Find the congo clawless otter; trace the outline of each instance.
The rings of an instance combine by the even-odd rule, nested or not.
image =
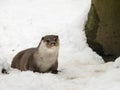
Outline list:
[[[56,35],[47,35],[43,37],[42,38],[40,42],[40,43],[37,48],[32,48],[24,50],[18,53],[13,59],[11,66],[12,68],[16,68],[22,70],[20,71],[25,71],[30,70],[34,72],[38,72],[43,73],[52,71],[50,72],[55,73],[59,72],[57,71],[58,65],[58,58],[59,42],[59,37]]]

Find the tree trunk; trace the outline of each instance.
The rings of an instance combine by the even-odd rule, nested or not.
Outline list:
[[[86,31],[87,41],[90,47],[100,55],[106,60],[104,61],[109,61],[113,60],[119,56],[120,56],[120,0],[92,0],[91,8],[88,16],[88,22],[87,20],[85,31]]]

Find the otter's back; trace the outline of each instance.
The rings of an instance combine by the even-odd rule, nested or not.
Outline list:
[[[18,53],[13,59],[11,66],[12,68],[16,68],[22,70],[27,70],[27,67],[26,67],[30,56],[33,54],[36,49],[37,48],[30,48],[25,50],[24,50]]]

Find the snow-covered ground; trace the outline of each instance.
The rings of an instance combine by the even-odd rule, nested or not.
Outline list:
[[[41,74],[43,73],[34,73],[30,71],[22,72],[12,69],[8,72],[11,74],[6,75],[0,74],[0,90],[119,90],[120,86],[120,71],[119,66],[120,58],[117,59],[115,63],[114,62],[104,63],[103,59],[90,49],[86,43],[86,39],[84,30],[84,26],[87,19],[87,15],[90,8],[91,0],[0,0],[0,68],[4,67],[9,69],[8,64],[12,64],[11,63],[12,59],[16,53],[24,49],[31,47],[36,47],[39,43],[42,36],[49,34],[55,34],[59,35],[60,40],[59,63],[59,70],[62,70],[57,75],[49,73]],[[4,61],[8,62],[7,65]]]

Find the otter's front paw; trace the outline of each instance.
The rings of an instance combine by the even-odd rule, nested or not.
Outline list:
[[[58,70],[52,70],[53,75],[54,74],[57,74],[58,72]]]

